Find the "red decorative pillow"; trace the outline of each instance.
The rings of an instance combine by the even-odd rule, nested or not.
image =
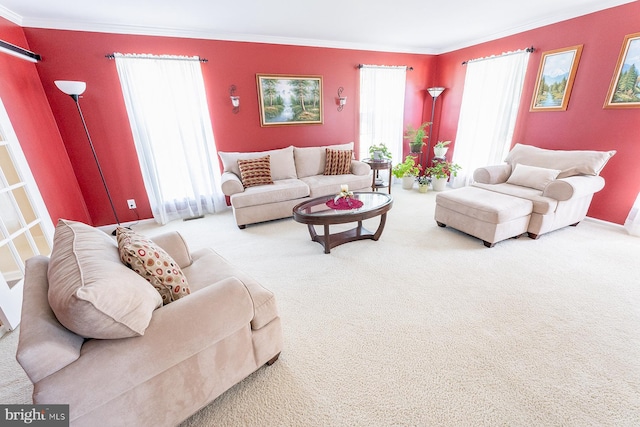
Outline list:
[[[351,170],[352,150],[333,150],[326,148],[326,159],[325,166],[324,175],[340,175],[349,174]]]
[[[242,184],[246,188],[253,186],[274,184],[271,176],[270,161],[270,156],[268,155],[263,157],[253,159],[237,160],[240,171]]]
[[[149,239],[129,229],[122,227],[117,227],[118,248],[122,262],[151,283],[160,294],[164,305],[190,294],[190,290],[185,276],[179,266],[169,254]]]

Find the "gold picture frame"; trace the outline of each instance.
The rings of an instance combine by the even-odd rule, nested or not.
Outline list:
[[[570,47],[543,52],[539,67],[531,105],[530,111],[534,112],[547,111],[565,111],[567,107],[582,51],[583,45],[577,45]]]
[[[256,74],[259,101],[261,126],[299,125],[306,124],[323,124],[322,76],[304,75]]]
[[[640,108],[640,84],[638,78],[640,75],[640,33],[633,33],[625,36],[605,102],[604,108]]]

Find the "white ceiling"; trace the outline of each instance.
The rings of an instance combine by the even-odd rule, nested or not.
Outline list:
[[[106,1],[66,0],[0,0],[0,15],[24,27],[32,27],[134,34],[158,35],[327,47],[427,54],[439,54],[627,3],[634,0],[442,0],[231,0],[110,0]]]

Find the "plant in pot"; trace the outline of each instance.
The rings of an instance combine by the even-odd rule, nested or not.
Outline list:
[[[371,159],[375,161],[392,160],[392,155],[388,148],[384,143],[382,143],[375,145],[371,145],[369,148],[369,154]]]
[[[425,122],[415,129],[411,124],[407,124],[405,132],[404,138],[408,140],[410,147],[410,151],[413,153],[421,153],[422,148],[425,144],[424,139],[428,138],[426,128],[431,125],[431,122]]]
[[[421,166],[415,162],[415,158],[411,155],[407,155],[403,163],[399,163],[394,166],[392,170],[392,174],[397,178],[402,180],[402,189],[412,189],[415,177],[419,175],[421,168]]]
[[[432,181],[433,190],[437,191],[441,191],[445,189],[447,181],[448,181],[450,176],[457,176],[457,172],[461,169],[460,165],[444,160],[435,162],[433,166],[426,168],[425,173],[426,174],[431,177]]]
[[[439,141],[435,144],[434,149],[434,153],[435,157],[440,158],[444,158],[448,150],[448,145],[452,142],[450,141]]]
[[[431,182],[431,177],[425,174],[426,175],[421,175],[416,178],[418,185],[419,192],[424,193],[428,192],[428,187]]]

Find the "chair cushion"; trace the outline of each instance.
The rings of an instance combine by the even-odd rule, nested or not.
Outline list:
[[[295,165],[298,179],[316,175],[322,175],[325,169],[326,155],[326,149],[341,150],[353,150],[354,144],[355,143],[351,142],[350,143],[325,146],[311,147],[294,147],[294,151]]]
[[[516,164],[514,169],[507,181],[507,183],[540,190],[544,190],[549,183],[555,180],[558,175],[561,171],[556,169],[551,169],[543,168],[521,164]]]
[[[238,164],[238,159],[253,159],[270,155],[271,174],[272,180],[280,180],[284,179],[297,178],[296,171],[296,165],[294,164],[293,149],[293,145],[286,148],[257,152],[218,152],[223,164],[224,172],[231,172],[240,177],[241,173]]]
[[[131,337],[143,335],[150,321],[154,310],[162,305],[161,297],[148,282],[121,262],[116,242],[104,232],[83,223],[59,219],[54,235],[53,247],[47,274],[49,282],[48,301],[58,321],[68,329],[85,338],[113,339]]]
[[[238,159],[238,165],[240,170],[242,183],[245,188],[258,185],[265,185],[274,184],[271,176],[270,159],[270,155],[254,159]]]
[[[164,306],[191,293],[185,276],[177,262],[161,248],[151,240],[129,229],[122,227],[116,229],[120,257],[123,263],[129,267],[152,285],[158,292],[162,298]]]
[[[557,169],[561,171],[557,178],[562,178],[577,175],[598,175],[612,156],[616,154],[616,150],[606,151],[557,150],[550,150],[522,144],[516,144],[509,153],[504,161],[513,167],[517,164],[522,164],[552,169]]]
[[[326,148],[326,157],[325,164],[324,175],[342,175],[350,173],[350,168],[353,151],[351,150],[335,150]]]

